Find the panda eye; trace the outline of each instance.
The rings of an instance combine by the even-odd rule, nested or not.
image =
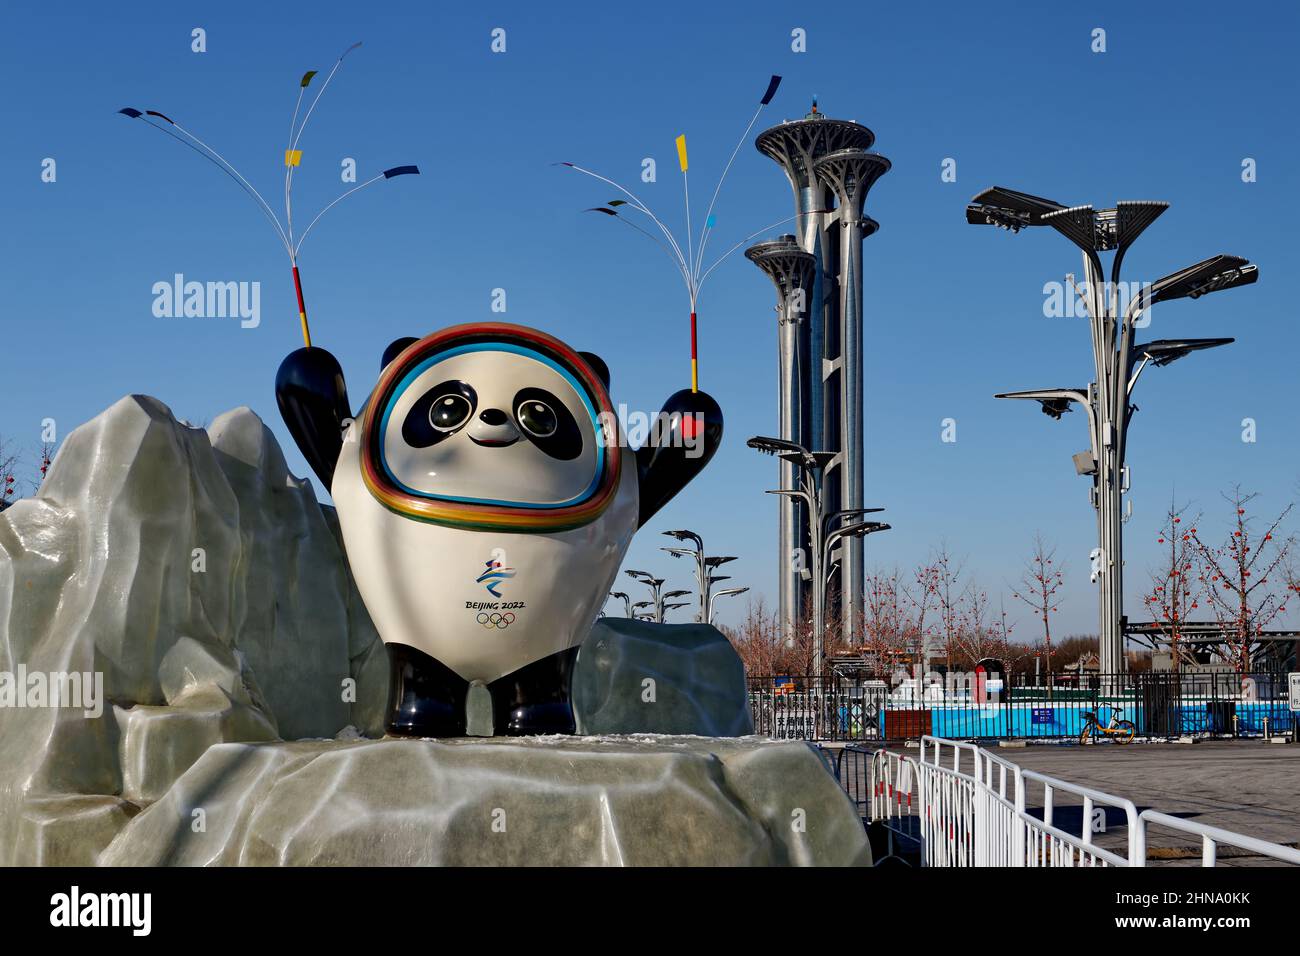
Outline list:
[[[412,448],[428,448],[449,438],[467,423],[477,406],[477,394],[470,384],[457,380],[448,380],[437,385],[425,392],[411,405],[401,426],[401,435],[404,442]]]
[[[572,461],[581,455],[584,445],[583,434],[572,413],[560,398],[544,388],[530,386],[519,390],[515,395],[512,404],[517,422],[525,437],[541,452],[558,461]]]
[[[429,411],[429,422],[437,431],[444,432],[452,431],[462,426],[472,413],[472,407],[470,403],[462,394],[448,394],[438,397],[432,404]]]
[[[530,398],[520,402],[516,410],[516,418],[525,431],[536,438],[545,438],[555,434],[558,426],[558,419],[553,409],[545,402]]]

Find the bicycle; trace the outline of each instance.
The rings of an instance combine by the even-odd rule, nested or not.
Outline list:
[[[1096,711],[1083,712],[1084,726],[1079,735],[1079,744],[1084,745],[1098,738],[1114,737],[1116,744],[1126,744],[1131,742],[1136,732],[1135,724],[1131,721],[1117,719],[1122,712],[1122,708],[1109,704],[1110,712],[1109,717],[1104,727],[1099,720]]]

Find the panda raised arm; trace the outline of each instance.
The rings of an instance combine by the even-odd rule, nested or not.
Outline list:
[[[275,385],[277,405],[293,439],[309,465],[327,490],[331,487],[335,468],[342,445],[345,426],[352,418],[343,372],[336,358],[324,348],[307,346],[294,351],[285,358],[278,369]]]
[[[723,427],[722,412],[716,401],[706,393],[682,389],[668,398],[646,443],[636,453],[639,478],[640,513],[639,526],[643,525],[694,478],[712,458],[721,442]]]

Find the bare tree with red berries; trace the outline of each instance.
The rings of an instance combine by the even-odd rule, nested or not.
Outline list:
[[[1197,550],[1193,538],[1200,515],[1188,521],[1182,520],[1186,508],[1176,508],[1171,504],[1156,541],[1167,549],[1167,556],[1151,575],[1151,591],[1143,598],[1153,621],[1168,642],[1174,667],[1179,668],[1184,652],[1181,645],[1184,628],[1192,612],[1200,607],[1202,580],[1196,570]]]
[[[939,569],[932,563],[917,566],[911,583],[903,587],[903,594],[908,606],[909,628],[909,643],[914,662],[922,664],[925,660],[933,626],[933,617],[927,622],[930,610],[934,607],[939,590]]]
[[[986,657],[995,656],[1001,651],[1001,643],[994,628],[989,626],[986,620],[989,602],[988,593],[971,581],[963,590],[958,601],[955,625],[952,630],[949,666],[973,664]],[[968,666],[964,669],[974,669]]]
[[[20,495],[16,472],[21,461],[20,456],[12,441],[0,436],[0,511],[4,510],[15,502]]]
[[[42,441],[40,448],[40,457],[41,461],[39,469],[40,477],[37,482],[38,489],[44,481],[52,464],[55,446],[53,442],[47,441]]]
[[[935,552],[930,564],[935,606],[938,613],[937,635],[942,642],[947,661],[951,662],[963,623],[962,618],[965,594],[961,582],[964,564],[954,561],[948,550],[947,545],[943,544]]]
[[[1005,644],[1009,644],[1012,632],[1015,626],[1013,622],[1009,622],[1005,607],[1004,600],[1000,595],[999,600],[999,614],[998,618],[993,624],[999,639]]]
[[[1287,585],[1285,569],[1294,541],[1293,537],[1278,538],[1280,527],[1295,505],[1288,504],[1261,535],[1253,534],[1254,518],[1247,513],[1247,507],[1258,493],[1244,494],[1238,485],[1222,496],[1234,509],[1232,529],[1223,546],[1213,546],[1204,542],[1194,528],[1188,532],[1197,558],[1199,576],[1207,601],[1224,633],[1224,650],[1217,652],[1242,675],[1249,671],[1254,643],[1271,621],[1286,610]]]
[[[812,676],[814,653],[813,631],[811,625],[810,602],[805,602],[805,612],[789,634],[780,624],[778,612],[768,609],[764,600],[760,597],[749,603],[745,619],[737,628],[723,628],[742,660],[747,674],[751,677],[782,676]],[[838,638],[838,618],[828,617],[824,651],[827,658],[844,651],[843,647],[833,642]]]
[[[912,635],[912,623],[900,571],[896,568],[888,572],[876,571],[867,575],[864,588],[864,620],[862,628],[865,654],[875,659],[877,671],[882,674],[890,672],[892,668],[907,652]]]
[[[1055,548],[1048,548],[1040,534],[1036,534],[1034,549],[1026,565],[1019,587],[1011,595],[1029,606],[1043,624],[1043,645],[1048,674],[1052,673],[1052,653],[1050,615],[1060,610],[1056,595],[1063,586],[1063,566],[1055,563]]]

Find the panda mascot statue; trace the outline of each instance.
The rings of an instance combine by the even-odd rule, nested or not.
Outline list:
[[[575,658],[606,597],[635,531],[680,491],[710,460],[722,439],[721,408],[706,393],[686,389],[670,396],[645,446],[627,449],[609,398],[609,371],[603,360],[531,328],[502,323],[456,325],[421,338],[399,338],[384,351],[378,382],[354,418],[340,364],[328,350],[309,346],[290,353],[277,372],[277,405],[299,449],[335,502],[351,572],[388,653],[391,675],[386,731],[392,735],[430,737],[465,736],[467,697],[471,683],[482,682],[491,696],[494,732],[510,736],[575,732],[569,689]]]

